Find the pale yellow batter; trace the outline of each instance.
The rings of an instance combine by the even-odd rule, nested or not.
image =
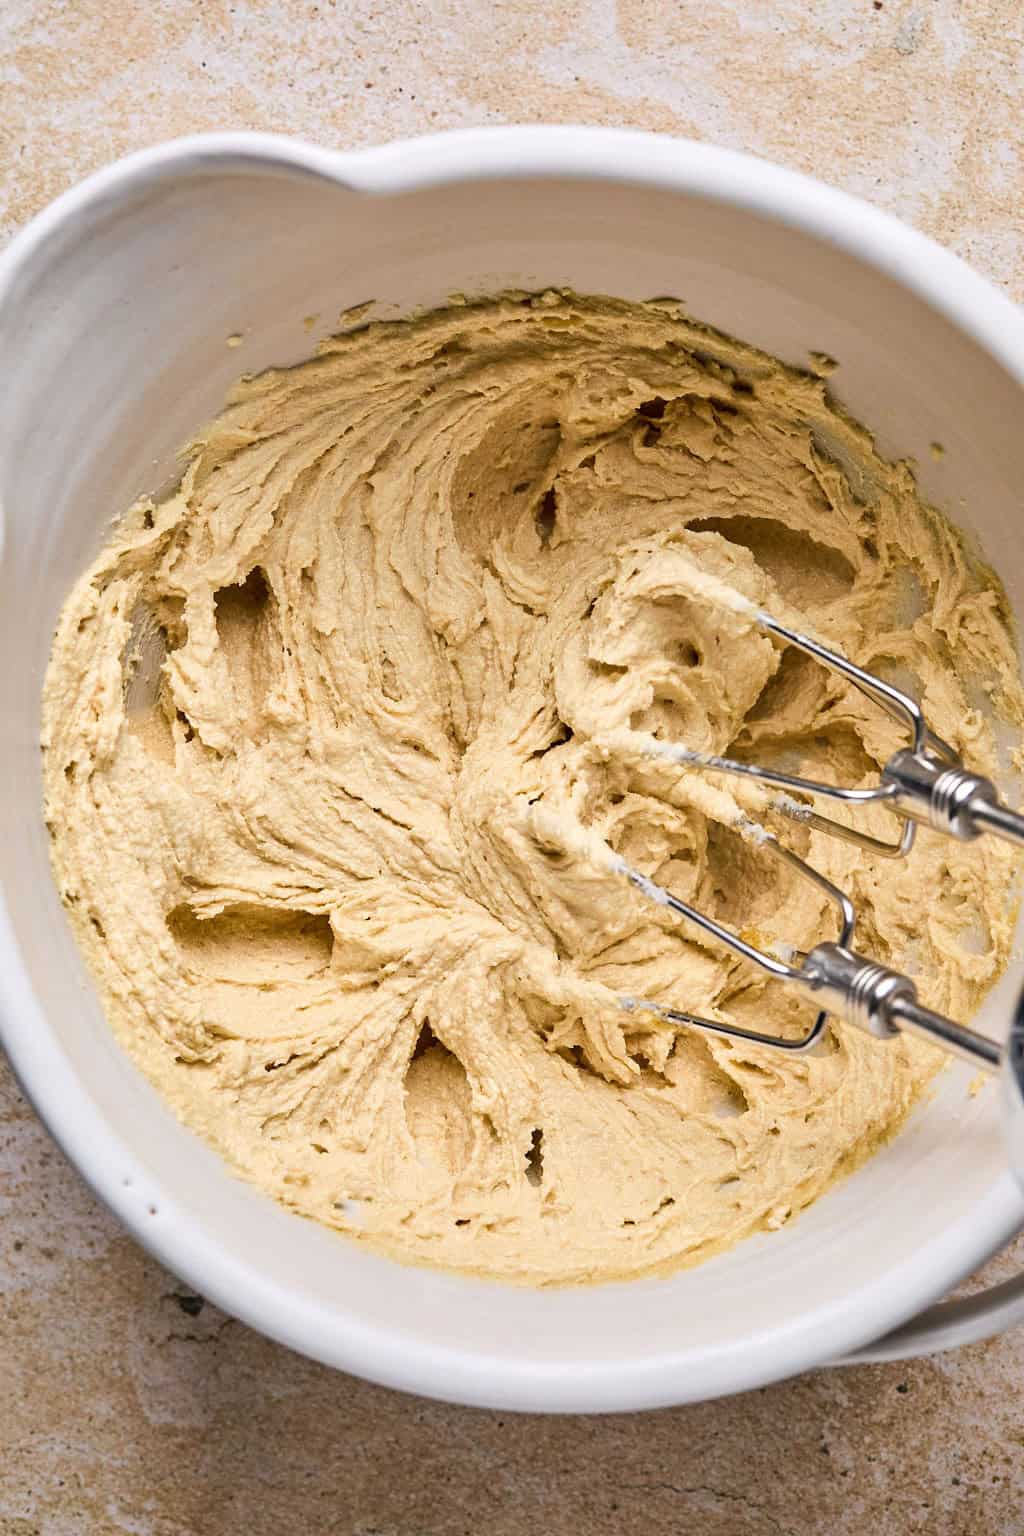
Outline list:
[[[686,1031],[619,1007],[623,993],[790,1032],[805,1026],[809,1011],[599,867],[604,848],[748,934],[807,946],[833,932],[817,894],[733,830],[746,791],[630,750],[641,733],[863,784],[901,741],[895,725],[817,666],[757,633],[730,592],[790,617],[920,693],[933,726],[983,772],[997,766],[988,706],[1015,724],[1024,713],[1005,600],[947,523],[918,499],[909,469],[880,462],[867,435],[828,404],[824,383],[690,323],[673,308],[544,293],[455,308],[338,337],[307,365],[246,380],[192,447],[179,492],[135,507],[69,598],[56,637],[45,693],[46,794],[56,879],[117,1035],[183,1117],[241,1172],[290,1207],[399,1256],[535,1283],[625,1276],[704,1257],[762,1226],[779,1226],[891,1133],[937,1062],[927,1048],[835,1027],[827,1054],[795,1060]],[[925,1001],[965,1018],[1007,958],[1013,855],[991,840],[965,848],[924,832],[905,864],[884,863],[799,826],[777,822],[779,832],[856,898],[861,948],[917,976]],[[155,633],[165,649],[155,704],[145,676]]]

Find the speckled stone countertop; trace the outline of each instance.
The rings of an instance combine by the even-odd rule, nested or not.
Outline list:
[[[0,1536],[130,1533],[134,1536],[476,1536],[694,1532],[694,1536],[1020,1536],[1024,1531],[1024,1331],[925,1362],[821,1372],[724,1402],[646,1415],[541,1420],[422,1403],[329,1371],[271,1344],[186,1291],[130,1240],[66,1165],[0,1065]],[[87,172],[126,152],[182,133],[234,126],[289,131],[330,145],[355,146],[422,131],[508,121],[583,121],[667,130],[755,152],[820,176],[901,215],[966,257],[1020,300],[1024,295],[1024,7],[1015,0],[586,0],[552,5],[436,0],[5,0],[0,7],[0,239]],[[1024,1264],[1022,1240],[984,1276],[1002,1279]]]

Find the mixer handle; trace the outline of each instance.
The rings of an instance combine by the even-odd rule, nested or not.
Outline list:
[[[1024,993],[1022,993],[1003,1055],[1002,1080],[1004,1133],[1010,1165],[1024,1190]]]

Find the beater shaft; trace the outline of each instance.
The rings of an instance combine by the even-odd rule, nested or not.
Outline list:
[[[1001,1049],[995,1042],[919,1004],[915,983],[906,976],[859,955],[839,944],[823,943],[810,952],[797,979],[804,990],[817,999],[826,1001],[831,1010],[844,1020],[880,1038],[891,1037],[906,1029],[985,1069],[995,1071],[1001,1063]]]
[[[900,996],[893,999],[890,1015],[898,1030],[909,1030],[973,1064],[994,1072],[999,1068],[1002,1057],[1001,1049],[995,1042],[960,1024],[923,1007],[913,998]]]
[[[1024,817],[1002,805],[995,786],[990,780],[955,764],[939,761],[911,749],[895,753],[882,772],[882,783],[894,785],[895,793],[887,802],[890,808],[909,818],[962,841],[972,841],[984,832],[991,832],[1024,847]]]

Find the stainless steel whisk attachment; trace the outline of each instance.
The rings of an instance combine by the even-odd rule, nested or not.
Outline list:
[[[684,918],[777,981],[791,985],[820,1005],[813,1027],[800,1038],[788,1039],[639,999],[621,998],[624,1009],[654,1012],[666,1020],[796,1055],[811,1050],[821,1039],[830,1013],[882,1040],[908,1030],[991,1072],[1004,1066],[1011,1156],[1024,1183],[1024,1006],[1019,1010],[1006,1048],[971,1029],[920,1005],[914,981],[851,948],[857,915],[850,897],[767,830],[750,823],[756,842],[818,888],[835,908],[838,920],[837,940],[820,943],[808,952],[768,953],[615,857],[612,867],[648,898]],[[756,613],[757,626],[843,676],[909,729],[910,743],[887,762],[876,785],[860,788],[834,786],[765,767],[651,741],[651,752],[684,765],[752,779],[782,792],[771,809],[889,858],[903,857],[910,851],[918,823],[966,842],[987,832],[1024,847],[1024,817],[1004,806],[992,781],[967,770],[953,749],[930,730],[918,703],[907,694],[806,635],[791,629],[764,612]],[[821,814],[793,794],[857,805],[881,803],[903,820],[900,837],[890,842]]]
[[[896,858],[905,856],[913,845],[917,823],[968,842],[987,831],[1024,847],[1024,816],[1004,806],[992,781],[965,768],[956,752],[928,727],[919,704],[909,695],[809,637],[788,627],[760,610],[755,615],[757,626],[839,674],[910,730],[910,747],[896,752],[882,770],[879,784],[862,788],[836,786],[732,759],[666,746],[664,754],[674,760],[753,780],[784,791],[772,808],[810,826],[866,848],[877,855]],[[880,803],[903,820],[901,836],[891,842],[824,816],[789,796],[793,792],[855,806]]]

